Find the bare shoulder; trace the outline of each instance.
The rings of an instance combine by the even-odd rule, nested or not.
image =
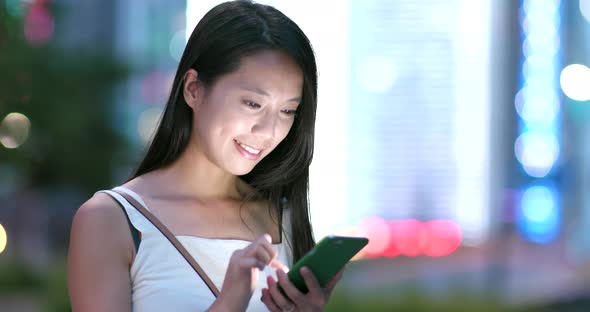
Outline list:
[[[76,214],[76,217],[81,218],[90,218],[90,220],[94,220],[99,221],[106,217],[111,217],[117,215],[120,210],[121,210],[116,202],[108,195],[104,193],[96,193],[89,199],[81,205]]]
[[[78,241],[84,244],[92,244],[112,252],[110,255],[114,257],[123,256],[123,259],[130,263],[133,257],[133,242],[130,231],[124,212],[116,201],[108,195],[104,193],[96,193],[77,210],[72,223],[71,236],[70,244],[74,241]]]
[[[124,229],[128,231],[128,227],[123,210],[115,200],[105,193],[96,193],[77,210],[72,226],[72,230],[89,231],[96,231],[101,233],[104,235],[116,235],[124,233]]]
[[[73,220],[68,253],[68,283],[71,300],[74,311],[124,311],[129,309],[130,294],[129,268],[133,258],[133,241],[123,211],[109,195],[102,193],[97,193],[80,207],[76,213]],[[87,283],[90,279],[94,283]]]
[[[100,192],[93,195],[93,196],[80,206],[75,215],[75,219],[79,219],[88,222],[100,222],[107,221],[111,218],[115,218],[118,216],[123,216],[123,213],[119,205],[113,198],[108,195]]]

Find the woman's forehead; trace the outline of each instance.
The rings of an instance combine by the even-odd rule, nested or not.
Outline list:
[[[257,93],[263,96],[268,96],[273,92],[290,93],[289,95],[293,97],[300,96],[303,83],[303,75],[301,70],[298,65],[294,63],[292,59],[284,53],[272,51],[266,51],[243,57],[237,70],[224,76],[219,82],[226,88],[236,88]]]

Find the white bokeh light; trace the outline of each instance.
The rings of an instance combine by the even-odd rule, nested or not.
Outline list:
[[[559,144],[556,137],[552,134],[547,134],[536,132],[526,132],[519,136],[515,143],[515,154],[517,158],[522,165],[525,171],[531,176],[541,178],[547,175],[553,166],[559,155]]]
[[[544,15],[548,16],[554,13],[557,9],[561,0],[524,0],[523,3],[523,7],[525,14],[530,15]]]
[[[14,112],[7,115],[0,123],[0,144],[7,148],[14,149],[12,148],[17,148],[23,144],[27,140],[30,131],[31,125],[30,121],[28,117],[22,114]]]
[[[573,100],[580,101],[585,101],[590,100],[590,69],[584,65],[580,64],[571,64],[564,68],[561,73],[560,78],[560,84],[561,88],[566,96]]]
[[[0,254],[5,250],[7,243],[7,233],[1,223],[0,225]]]
[[[524,86],[517,94],[515,98],[515,106],[518,114],[526,123],[538,123],[544,125],[548,125],[552,123],[559,111],[559,103],[555,92],[551,89],[539,90],[539,87],[528,86]]]

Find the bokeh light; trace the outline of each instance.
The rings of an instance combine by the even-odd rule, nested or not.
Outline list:
[[[590,68],[584,65],[580,64],[572,64],[567,66],[561,71],[560,80],[560,85],[562,90],[566,96],[573,100],[580,101],[586,101],[590,100]]]
[[[518,114],[525,122],[533,124],[539,124],[546,127],[552,123],[559,111],[559,104],[556,93],[551,89],[543,89],[540,87],[529,85],[522,88],[517,94],[515,98],[515,106]]]
[[[536,183],[551,184],[554,175],[549,175],[561,154],[560,131],[560,96],[557,86],[557,81],[561,59],[560,47],[561,5],[560,0],[522,0],[521,28],[523,32],[522,45],[523,57],[521,88],[515,97],[515,107],[519,117],[518,136],[514,144],[514,152],[524,171],[530,177],[537,178]],[[559,216],[555,198],[558,198],[557,191],[535,185],[525,184],[522,188],[522,196],[518,198],[517,225],[519,230],[527,240],[538,243],[546,243],[559,229]],[[568,81],[566,88],[563,88],[565,78],[571,78],[562,74],[561,78],[562,88],[565,92],[567,87],[574,88],[578,87],[575,82]]]
[[[25,18],[24,29],[25,38],[32,46],[40,46],[46,43],[53,36],[54,30],[54,18],[46,7],[40,4],[35,4],[30,6],[29,10]]]
[[[524,0],[523,3],[523,9],[525,13],[530,16],[531,15],[547,16],[549,19],[554,14],[559,4],[560,0]]]
[[[391,223],[391,230],[395,245],[400,254],[411,257],[421,255],[427,242],[427,233],[422,222],[414,219],[402,220]]]
[[[9,14],[14,17],[20,17],[23,15],[24,11],[24,4],[22,0],[5,0],[5,6],[8,13]]]
[[[387,221],[377,217],[369,217],[361,220],[355,227],[349,227],[335,233],[337,235],[365,237],[369,238],[369,244],[358,253],[353,259],[382,257],[391,258],[402,256],[414,257],[422,255],[430,257],[441,257],[450,255],[458,249],[463,242],[463,230],[455,221],[449,220],[433,220],[425,222],[414,219],[410,219]]]
[[[522,28],[526,37],[533,37],[542,40],[550,40],[557,31],[560,21],[560,17],[558,13],[556,3],[551,0],[548,1],[538,0],[532,1],[524,1],[524,18],[522,22]],[[533,1],[538,3],[541,5],[532,5]]]
[[[5,250],[7,243],[7,234],[2,224],[0,224],[0,254]]]
[[[9,114],[4,118],[0,124],[0,144],[7,148],[17,148],[23,144],[27,139],[29,135],[30,131],[31,124],[29,118],[22,114],[14,112]]]
[[[455,222],[448,220],[433,220],[425,223],[423,227],[425,230],[427,239],[423,251],[424,255],[432,257],[440,257],[450,255],[459,248],[462,240],[462,234],[461,229]]]
[[[552,57],[546,54],[535,51],[526,58],[526,59],[523,65],[523,76],[525,80],[536,77],[552,77],[554,72],[555,64]],[[543,50],[548,49],[554,44],[550,42],[542,46],[539,50]]]
[[[518,137],[515,143],[515,154],[518,160],[522,165],[527,174],[531,176],[541,178],[547,175],[556,161],[559,155],[559,145],[556,137],[552,133],[532,132],[525,132]]]
[[[531,241],[538,243],[549,243],[555,239],[559,230],[559,206],[557,192],[554,188],[544,185],[535,185],[526,189],[522,194],[520,201],[520,212],[518,218],[519,228],[524,236]]]
[[[547,187],[541,186],[533,186],[526,190],[522,196],[521,203],[523,217],[524,217],[534,222],[542,222],[548,218],[553,212],[555,204],[552,193]]]
[[[393,258],[398,256],[401,255],[401,254],[396,244],[396,239],[395,234],[393,230],[393,227],[396,221],[390,221],[389,224],[389,234],[390,238],[387,246],[385,246],[384,250],[383,250],[381,255],[384,257],[389,258]]]
[[[542,55],[546,57],[552,57],[558,53],[560,43],[559,39],[556,34],[553,38],[549,37],[544,37],[540,36],[536,37],[527,37],[524,41],[522,47],[524,57],[528,58],[534,54],[537,55]]]
[[[369,217],[360,221],[357,226],[360,232],[366,233],[366,237],[369,239],[369,243],[363,249],[363,253],[368,257],[376,257],[381,256],[389,244],[390,237],[389,224],[384,220],[378,217]]]

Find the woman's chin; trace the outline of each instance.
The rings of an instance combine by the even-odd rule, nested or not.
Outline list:
[[[246,175],[252,171],[255,166],[245,166],[237,167],[237,166],[228,171],[232,174],[236,176],[241,176]]]

